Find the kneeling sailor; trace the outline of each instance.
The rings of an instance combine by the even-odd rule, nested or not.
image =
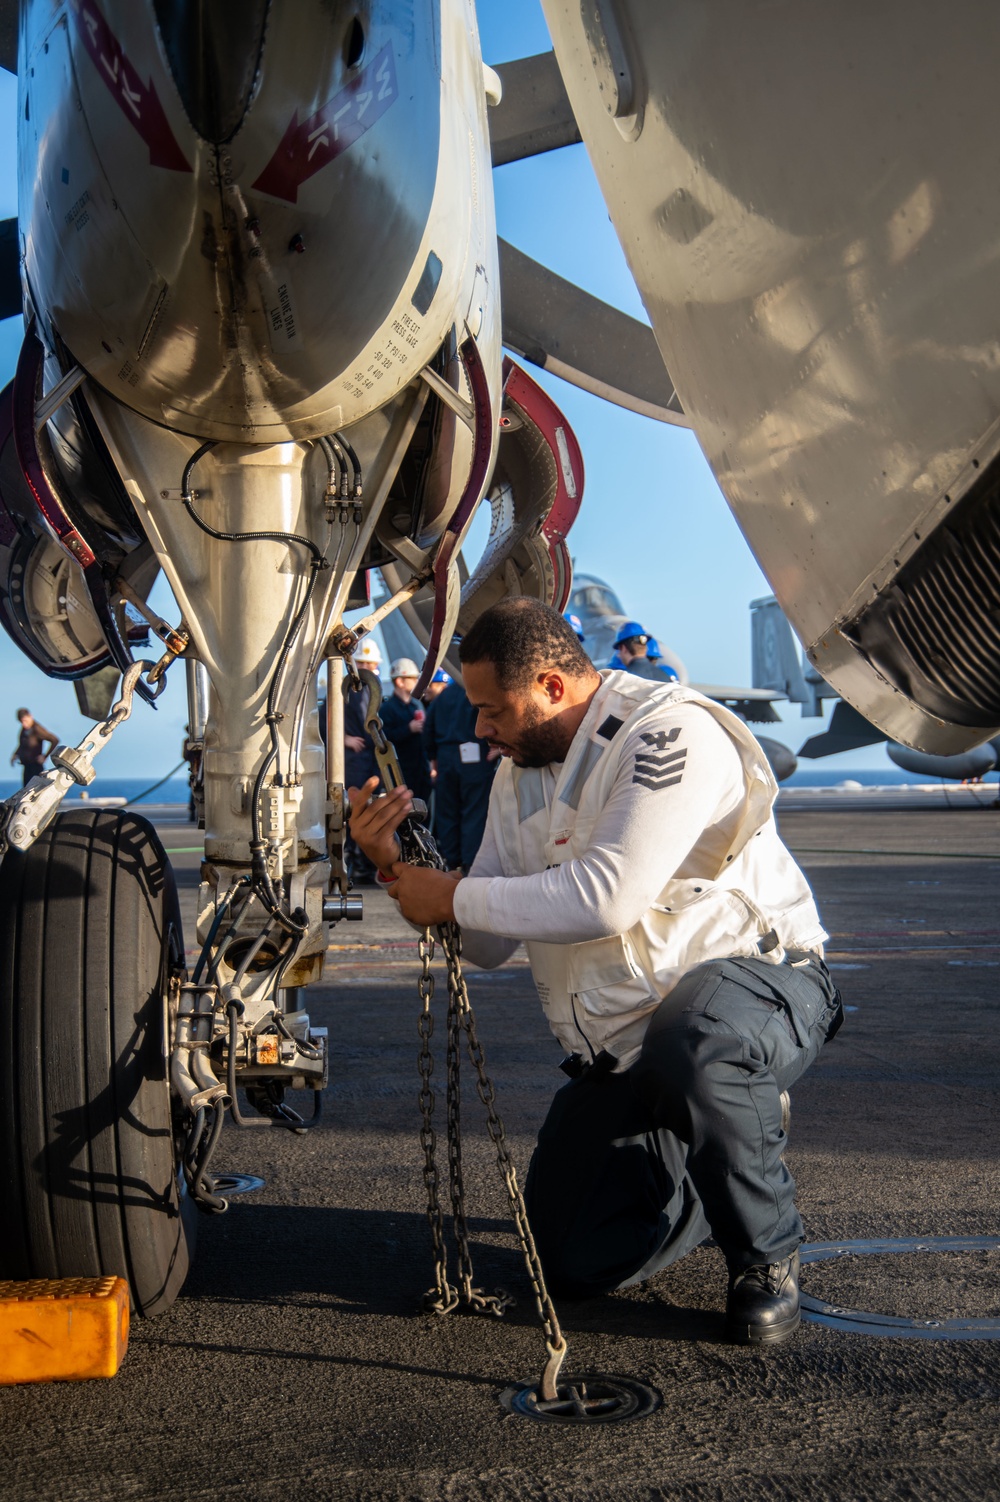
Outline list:
[[[394,832],[410,805],[407,789],[370,802],[374,781],[351,791],[353,836],[378,866],[407,919],[420,926],[456,921],[463,927],[463,953],[476,964],[494,968],[524,941],[542,1006],[567,1055],[562,1066],[571,1080],[555,1094],[525,1182],[528,1213],[550,1288],[564,1297],[587,1297],[640,1283],[713,1235],[728,1265],[727,1332],[739,1343],[778,1342],[791,1335],[799,1322],[798,1248],[804,1236],[784,1151],[781,1095],[800,1077],[843,1020],[839,996],[823,960],[824,934],[807,881],[778,836],[771,808],[778,790],[766,758],[742,720],[689,688],[593,668],[569,624],[554,609],[519,597],[488,609],[460,643],[466,693],[479,712],[476,730],[504,755],[493,786],[484,840],[467,878],[402,864]]]

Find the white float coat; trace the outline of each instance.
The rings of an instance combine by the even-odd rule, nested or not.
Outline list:
[[[469,874],[455,889],[455,915],[463,930],[463,951],[472,962],[493,969],[524,941],[540,998],[553,1031],[566,1050],[592,1057],[606,1049],[624,1070],[636,1059],[650,1014],[689,969],[710,959],[754,955],[779,963],[786,948],[821,950],[825,938],[808,884],[778,835],[772,812],[777,786],[761,747],[739,717],[687,687],[655,684],[622,672],[607,671],[562,764],[519,769],[506,757],[494,780],[484,841]]]

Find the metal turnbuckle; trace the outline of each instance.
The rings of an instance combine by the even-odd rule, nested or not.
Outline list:
[[[121,694],[107,719],[94,726],[75,747],[59,745],[51,752],[52,769],[32,779],[21,791],[5,801],[0,810],[0,855],[9,847],[22,851],[27,850],[52,820],[66,794],[73,785],[89,786],[97,775],[93,766],[94,757],[103,749],[118,726],[131,716],[135,688],[143,671],[154,666],[146,661],[136,661],[129,667],[123,678]]]

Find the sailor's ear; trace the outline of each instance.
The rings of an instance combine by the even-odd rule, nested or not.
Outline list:
[[[548,670],[539,674],[536,681],[540,689],[552,704],[560,703],[565,696],[566,690],[565,680],[561,674],[554,670]]]

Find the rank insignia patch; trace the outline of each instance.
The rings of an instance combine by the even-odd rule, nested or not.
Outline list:
[[[665,743],[663,749],[637,752],[632,783],[655,790],[672,787],[680,783],[686,763],[686,747],[667,752]],[[670,735],[655,737],[648,735],[643,736],[643,740],[653,746],[658,739],[665,742],[677,735],[680,731],[673,731]]]

